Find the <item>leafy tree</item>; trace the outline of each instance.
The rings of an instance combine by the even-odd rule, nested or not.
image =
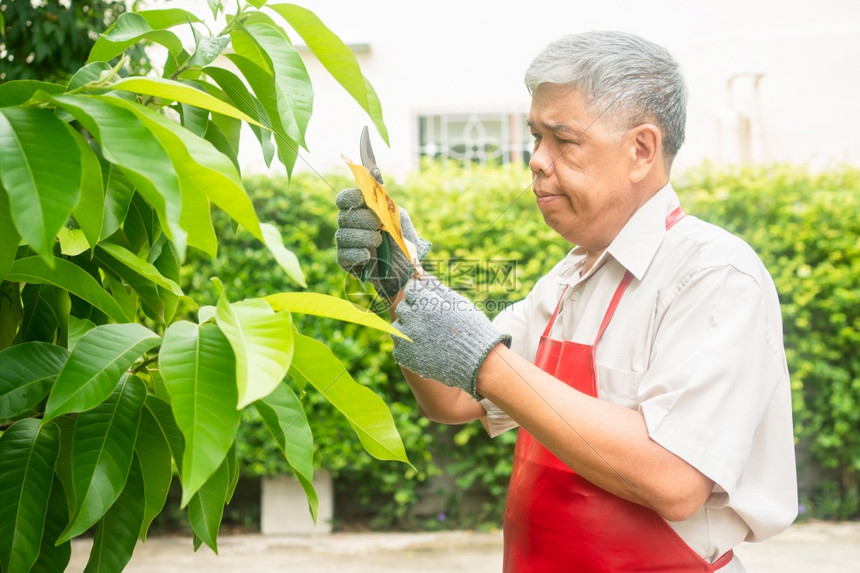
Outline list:
[[[217,530],[240,473],[235,437],[245,408],[254,408],[307,494],[312,515],[317,505],[312,483],[314,444],[302,397],[311,386],[344,414],[366,450],[375,458],[408,461],[390,411],[376,394],[356,383],[326,345],[297,331],[292,314],[321,315],[396,333],[387,322],[336,297],[315,292],[283,292],[234,302],[216,278],[217,304],[203,305],[180,287],[180,268],[189,250],[215,257],[219,244],[210,218],[213,207],[225,212],[241,232],[255,238],[294,284],[305,286],[299,259],[284,244],[278,227],[260,221],[241,180],[237,158],[241,124],[250,126],[268,163],[277,158],[291,173],[312,114],[313,90],[305,67],[281,22],[286,22],[368,114],[387,140],[378,98],[348,48],[312,12],[292,4],[271,4],[259,0],[239,5],[218,34],[196,15],[178,8],[124,13],[94,42],[86,63],[65,82],[25,79],[0,83],[0,454],[0,571],[61,571],[69,560],[71,539],[93,529],[95,537],[88,570],[120,571],[163,507],[175,469],[197,548],[204,543],[217,551]],[[168,50],[160,76],[122,75],[128,52],[144,40],[160,44]],[[191,26],[195,41],[186,47],[172,29]],[[193,308],[194,320],[184,319],[178,308]],[[209,2],[216,19],[222,3]]]
[[[99,35],[127,9],[124,0],[79,0],[73,1],[45,0],[21,1],[0,2],[0,81],[20,79],[38,79],[46,81],[67,81],[86,59],[93,44]],[[148,71],[149,61],[141,44],[128,49],[129,66],[141,73]]]

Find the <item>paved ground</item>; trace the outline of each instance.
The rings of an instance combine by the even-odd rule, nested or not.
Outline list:
[[[140,545],[126,571],[130,573],[222,573],[232,572],[355,573],[385,572],[440,573],[463,570],[472,573],[498,573],[501,568],[501,537],[500,533],[444,532],[445,533],[341,534],[313,537],[266,537],[259,535],[224,536],[219,539],[219,556],[204,547],[194,554],[190,539],[182,537],[155,537]],[[735,550],[750,573],[847,573],[860,570],[860,522],[842,523],[814,523],[796,524],[782,534],[762,544],[745,544]],[[91,542],[81,539],[73,544],[73,557],[67,572],[83,572]]]

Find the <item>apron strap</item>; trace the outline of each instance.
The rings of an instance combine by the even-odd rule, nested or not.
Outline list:
[[[565,285],[554,311],[550,318],[544,331],[542,337],[548,338],[555,321],[560,310],[561,306],[564,296],[570,285]]]
[[[622,296],[634,277],[630,271],[627,270],[616,290],[604,317],[595,340],[594,345],[600,340],[613,315],[619,303]],[[679,206],[666,217],[665,223],[667,231],[685,216],[685,214],[681,206]]]
[[[724,554],[711,565],[715,571],[729,564],[732,560],[734,556],[733,552],[730,548],[730,550]]]
[[[621,298],[634,277],[630,271],[626,271],[613,296],[604,317],[594,342],[594,346],[599,341],[612,318],[620,302]]]
[[[670,213],[666,218],[665,225],[666,223],[666,230],[670,229],[679,221],[685,216],[685,213],[680,205],[675,210]]]

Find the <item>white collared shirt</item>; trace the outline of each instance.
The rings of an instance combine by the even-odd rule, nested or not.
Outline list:
[[[728,232],[688,215],[667,232],[664,220],[680,203],[673,189],[668,184],[635,213],[591,269],[580,276],[585,260],[584,250],[575,248],[536,284],[527,297],[500,314],[493,324],[513,337],[511,349],[534,363],[539,341],[565,286],[569,286],[551,337],[592,345],[613,293],[627,269],[636,277],[623,296],[615,314],[595,350],[599,398],[642,412],[651,438],[698,469],[717,484],[706,505],[688,521],[670,524],[701,557],[712,561],[744,540],[757,541],[769,538],[789,526],[798,512],[790,385],[783,344],[781,315],[777,294],[770,275],[748,245]],[[504,413],[485,399],[491,436],[515,425]],[[737,560],[721,572],[744,570]]]

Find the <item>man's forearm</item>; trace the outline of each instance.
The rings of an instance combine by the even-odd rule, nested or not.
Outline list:
[[[461,424],[484,417],[487,413],[482,406],[467,393],[457,388],[450,387],[433,380],[424,378],[419,375],[404,368],[400,368],[415,397],[422,414],[429,419],[436,422],[448,424]]]
[[[690,465],[649,438],[644,419],[640,413],[578,392],[509,350],[503,345],[498,345],[485,360],[478,374],[478,392],[492,401],[575,471],[596,485],[618,496],[651,508],[670,520],[685,520],[703,505],[713,486],[713,482]]]

